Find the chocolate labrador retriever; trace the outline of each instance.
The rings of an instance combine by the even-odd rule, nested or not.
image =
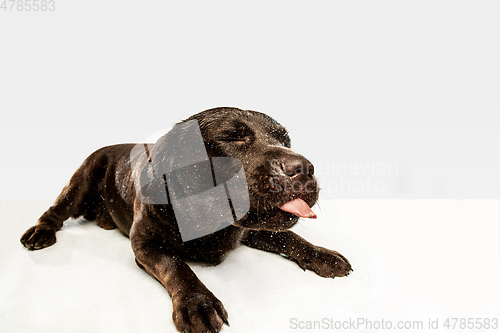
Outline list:
[[[301,218],[316,218],[311,208],[317,201],[319,188],[316,181],[313,166],[308,160],[290,149],[290,139],[285,128],[272,118],[262,113],[231,108],[216,108],[201,112],[178,124],[177,137],[169,132],[152,145],[121,144],[102,148],[90,155],[72,177],[55,202],[21,238],[22,244],[30,250],[38,250],[53,245],[56,241],[56,231],[62,227],[65,220],[82,216],[88,220],[94,220],[105,229],[117,228],[130,238],[137,264],[155,278],[167,289],[173,304],[173,320],[179,332],[219,332],[228,321],[228,315],[222,304],[195,275],[186,262],[197,261],[216,265],[224,259],[225,254],[242,244],[254,248],[279,254],[293,260],[304,270],[308,269],[323,277],[340,277],[348,275],[351,270],[349,261],[337,252],[313,245],[289,230]],[[176,193],[174,182],[179,182],[178,188],[194,188],[194,193],[212,193],[211,197],[193,200]],[[172,168],[172,157],[182,158],[179,148],[187,155],[209,157],[183,161],[184,168]],[[230,158],[224,169],[229,176],[220,181],[215,158]],[[202,185],[196,171],[205,167],[209,171],[211,186]],[[235,175],[244,191],[236,192],[228,179]],[[233,217],[232,222],[217,223],[213,216]],[[195,149],[190,137],[200,135],[201,145]],[[187,233],[182,230],[202,230],[206,224],[210,225],[200,233]],[[227,214],[218,211],[219,207],[231,208]],[[207,202],[201,212],[194,205]],[[183,125],[188,123],[196,125],[192,130]],[[230,202],[218,199],[227,194]],[[171,169],[160,167],[169,163]],[[182,220],[191,225],[180,225]]]

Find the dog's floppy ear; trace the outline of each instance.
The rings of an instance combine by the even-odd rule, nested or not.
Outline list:
[[[167,193],[163,176],[155,173],[151,156],[151,151],[155,145],[147,144],[138,144],[131,150],[130,159],[132,175],[136,197],[142,202],[148,204],[169,204],[168,193]]]
[[[190,120],[177,124],[167,133],[160,138],[151,150],[151,159],[155,174],[166,174],[184,167],[209,160],[205,147],[200,129],[197,120]]]
[[[134,147],[130,154],[130,159],[133,179],[137,197],[144,203],[153,204],[170,204],[169,194],[165,186],[167,175],[176,174],[176,171],[183,169],[191,165],[196,165],[203,162],[209,163],[209,159],[206,151],[198,124],[196,120],[190,120],[176,125],[167,133],[160,137],[155,144],[139,144]],[[191,175],[186,175],[182,177],[175,179],[181,183],[192,182],[196,183],[198,176],[202,173],[198,172]],[[190,184],[182,184],[186,187]]]

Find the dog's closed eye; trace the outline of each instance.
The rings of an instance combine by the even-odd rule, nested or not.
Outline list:
[[[228,142],[239,142],[246,143],[249,139],[249,137],[247,136],[237,135],[233,135],[229,134],[231,135],[226,135],[219,138],[219,141]]]
[[[247,145],[251,143],[254,139],[254,135],[252,131],[246,127],[241,126],[231,130],[224,130],[218,135],[217,140],[223,142],[230,142],[235,143],[239,145]]]

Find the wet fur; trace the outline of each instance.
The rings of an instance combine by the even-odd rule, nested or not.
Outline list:
[[[105,229],[117,228],[125,235],[130,237],[137,264],[160,282],[167,290],[173,301],[173,320],[179,332],[220,332],[224,323],[228,324],[228,315],[222,304],[205,286],[187,265],[185,261],[196,261],[214,264],[220,263],[226,254],[242,244],[262,250],[281,254],[298,263],[301,268],[313,271],[323,277],[347,276],[351,270],[348,260],[337,252],[325,249],[311,244],[289,230],[298,221],[298,217],[279,209],[282,204],[295,198],[301,198],[311,206],[316,203],[319,191],[311,163],[305,158],[290,149],[291,143],[286,129],[273,119],[262,113],[231,108],[217,108],[201,112],[187,119],[198,121],[208,155],[233,157],[243,162],[249,190],[250,210],[243,218],[233,225],[207,236],[186,242],[182,242],[171,205],[159,205],[145,204],[136,198],[129,155],[135,144],[122,144],[101,148],[89,156],[75,173],[54,204],[40,218],[35,226],[27,230],[21,239],[22,244],[32,251],[50,246],[56,242],[56,231],[62,227],[65,220],[82,216],[88,220],[94,220]],[[150,152],[154,160],[160,160],[164,154],[164,143],[161,138]],[[290,175],[287,168],[294,168],[298,165],[302,166],[301,174],[294,174],[294,179],[299,179],[298,188],[291,188]]]

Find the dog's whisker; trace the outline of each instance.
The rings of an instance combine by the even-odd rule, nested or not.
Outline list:
[[[316,205],[318,208],[321,214],[322,215],[326,217],[328,217],[328,213],[326,210],[326,213],[324,209],[323,211],[323,208],[320,202],[319,202],[317,203],[316,204]]]
[[[296,225],[301,227],[305,230],[307,230],[306,226],[303,224],[302,224],[300,220],[299,220]]]

